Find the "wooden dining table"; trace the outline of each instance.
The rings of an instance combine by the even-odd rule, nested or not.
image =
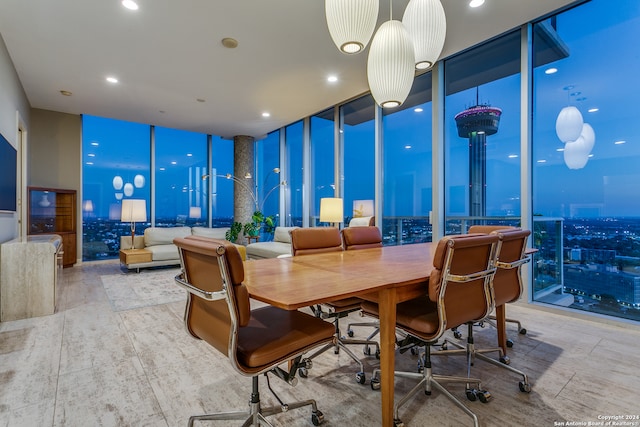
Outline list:
[[[433,268],[432,260],[437,243],[416,244],[308,255],[293,257],[245,261],[245,283],[252,298],[286,310],[292,310],[355,296],[379,303],[380,337],[381,425],[386,427],[393,426],[395,344],[396,304],[426,294],[428,279]]]

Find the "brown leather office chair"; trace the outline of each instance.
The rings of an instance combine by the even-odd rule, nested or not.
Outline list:
[[[496,310],[508,303],[518,300],[522,293],[522,284],[520,270],[522,265],[530,260],[525,254],[526,244],[530,231],[517,228],[498,228],[488,234],[498,236],[499,244],[496,265],[497,269],[492,282],[493,291]],[[477,358],[485,361],[519,375],[523,378],[519,383],[519,387],[522,392],[530,392],[531,388],[526,373],[509,366],[510,360],[501,346],[490,348],[477,348],[474,343],[473,332],[473,322],[467,323],[468,331],[466,347],[452,341],[445,341],[440,352],[433,353],[439,355],[453,355],[457,354],[464,355],[472,362]],[[489,358],[484,353],[499,352],[499,361]],[[447,350],[447,343],[453,344],[458,350]],[[499,338],[498,343],[503,341]]]
[[[361,298],[353,297],[320,305],[311,308],[318,318],[333,319],[336,339],[333,344],[329,344],[304,359],[307,364],[314,358],[332,347],[337,355],[341,349],[359,365],[360,370],[356,374],[356,381],[362,385],[366,380],[363,363],[346,345],[354,344],[375,346],[376,350],[375,354],[379,357],[379,343],[369,340],[348,339],[341,336],[339,319],[346,317],[350,313],[360,310]],[[292,257],[338,251],[342,251],[343,247],[340,230],[334,227],[315,227],[311,228],[298,228],[291,230]],[[300,375],[304,377],[307,373],[307,369],[303,366],[300,370]]]
[[[514,280],[511,281],[512,285],[501,286],[497,291],[496,300],[496,307],[500,307],[505,303],[516,302],[522,294],[523,289],[519,274],[521,269],[519,268],[511,273],[504,276],[511,276]],[[479,233],[488,234],[497,231],[515,230],[517,227],[505,226],[476,226],[469,227],[468,233]],[[510,318],[505,318],[505,322],[515,324],[520,335],[525,335],[527,331],[522,325],[519,320]],[[520,265],[527,262],[531,259],[523,254],[526,248],[526,238],[520,251],[515,247],[516,252],[522,252],[517,255],[521,261],[519,261]],[[489,316],[488,323],[495,327],[496,316]],[[513,341],[510,339],[506,339],[506,347],[513,347]],[[512,253],[507,256],[506,250],[504,255],[515,262],[514,254]],[[504,281],[499,278],[504,275],[499,272],[497,274],[501,283]],[[503,351],[506,355],[506,348],[503,348]],[[518,278],[515,278],[516,271]],[[507,251],[512,250],[507,248]],[[509,267],[512,269],[516,267]]]
[[[424,390],[425,394],[430,395],[433,388],[437,389],[472,418],[476,427],[478,423],[477,416],[441,384],[446,383],[464,383],[468,400],[487,402],[491,396],[489,392],[481,389],[481,380],[474,378],[433,375],[431,363],[431,346],[435,344],[449,328],[485,318],[491,312],[493,305],[491,290],[491,281],[496,270],[495,266],[498,236],[494,235],[457,235],[442,238],[438,243],[433,262],[434,268],[429,279],[428,295],[398,304],[396,326],[407,334],[407,340],[413,340],[416,345],[425,346],[424,367],[421,373],[409,372],[396,372],[395,376],[407,378],[419,378],[420,382],[405,396],[396,402],[394,409],[394,426],[404,426],[399,417],[399,408],[420,390]],[[373,389],[379,388],[379,371],[375,370],[371,383]],[[369,312],[376,312],[375,304],[367,302],[363,304]]]
[[[314,400],[284,404],[270,387],[267,374],[271,372],[293,386],[297,380],[295,374],[301,365],[302,353],[334,341],[334,331],[332,326],[313,316],[295,310],[289,311],[270,306],[251,310],[248,292],[243,283],[244,271],[242,259],[235,245],[227,241],[205,238],[186,237],[173,239],[180,253],[182,271],[176,278],[176,283],[188,291],[184,320],[188,333],[198,339],[202,339],[228,357],[234,369],[243,375],[252,377],[252,391],[248,410],[191,416],[188,425],[192,426],[194,421],[209,420],[245,420],[244,425],[270,425],[264,417],[308,405],[312,407],[312,424],[319,425],[323,420],[323,414],[318,409]],[[267,408],[260,406],[258,376],[264,373],[270,389],[281,405]],[[288,372],[277,365],[289,362],[291,366]]]
[[[346,228],[341,231],[343,244],[345,251],[382,247],[382,236],[379,228],[372,226],[356,226]],[[354,336],[353,326],[374,327],[374,331],[365,339],[370,342],[379,332],[379,322],[358,322],[356,323],[349,323],[347,327],[347,334],[350,338]],[[371,354],[371,350],[369,345],[365,345],[364,352],[367,356]]]

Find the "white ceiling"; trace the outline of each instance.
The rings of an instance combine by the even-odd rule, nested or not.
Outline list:
[[[368,51],[354,56],[340,54],[327,32],[323,0],[235,0],[231,1],[193,0],[138,0],[140,10],[133,12],[122,7],[119,0],[0,0],[0,31],[32,107],[74,114],[88,114],[224,136],[247,135],[258,137],[367,91],[366,62]],[[447,19],[447,35],[442,57],[446,57],[568,4],[575,0],[487,0],[482,8],[470,9],[467,0],[442,0]],[[393,18],[400,19],[408,0],[395,0]],[[237,38],[240,46],[231,50],[221,46],[223,37]],[[389,17],[389,6],[381,2],[379,24]],[[325,80],[329,74],[337,75],[340,82],[330,84]],[[104,81],[110,74],[121,81],[114,85]],[[71,97],[60,95],[61,90],[73,92]],[[265,111],[272,113],[268,119],[260,115]]]

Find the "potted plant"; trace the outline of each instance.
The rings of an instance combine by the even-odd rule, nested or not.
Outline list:
[[[229,241],[235,243],[237,239],[239,234],[242,230],[243,226],[240,222],[234,222],[230,228],[225,234],[225,238]]]
[[[261,229],[268,234],[272,234],[275,229],[275,220],[273,216],[266,216],[260,211],[254,211],[251,218],[251,221],[244,224],[242,229],[245,235],[254,237],[259,235]]]

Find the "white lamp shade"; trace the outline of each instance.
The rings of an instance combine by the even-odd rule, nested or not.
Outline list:
[[[367,74],[370,90],[377,104],[384,108],[392,108],[401,105],[406,99],[410,91],[414,77],[415,54],[411,38],[408,32],[402,23],[396,20],[391,20],[382,24],[374,36],[369,52],[367,68]]]
[[[122,200],[124,195],[122,192],[116,192],[115,194],[115,198],[118,200]]]
[[[83,203],[83,211],[86,212],[93,212],[94,208],[94,206],[92,200],[85,200]]]
[[[569,169],[579,169],[583,168],[587,164],[589,152],[587,151],[587,147],[582,137],[580,137],[575,141],[570,141],[566,143],[563,154],[565,163]]]
[[[113,179],[112,184],[115,190],[121,190],[123,187],[123,180],[121,176],[115,176]]]
[[[325,0],[325,12],[328,29],[333,41],[340,51],[349,54],[354,54],[363,50],[366,46],[371,38],[377,21],[379,6],[378,0]]]
[[[133,194],[134,190],[134,186],[130,183],[126,183],[125,185],[124,183],[124,189],[123,189],[125,197],[131,197]]]
[[[595,133],[592,127],[588,123],[584,123],[580,137],[584,140],[585,145],[585,149],[587,152],[587,154],[591,153],[595,143]]]
[[[136,188],[140,188],[144,187],[145,183],[145,178],[143,175],[139,174],[137,174],[134,178],[134,185]]]
[[[415,69],[427,69],[433,66],[437,60],[442,50],[445,41],[446,31],[446,20],[445,13],[440,0],[411,0],[406,7],[403,17],[402,22],[411,36],[413,42],[415,57]]]
[[[198,219],[201,218],[201,207],[195,207],[191,206],[189,210],[189,218],[194,218]]]
[[[576,141],[582,132],[583,124],[583,118],[579,110],[573,106],[563,107],[556,120],[556,132],[559,139],[563,142]]]
[[[320,222],[324,222],[337,223],[344,221],[343,206],[343,199],[339,198],[321,198],[320,203]]]
[[[121,218],[121,222],[147,222],[146,204],[146,200],[142,199],[126,199],[122,201]]]
[[[374,215],[374,201],[369,199],[370,200],[353,200],[353,217],[369,217]]]

